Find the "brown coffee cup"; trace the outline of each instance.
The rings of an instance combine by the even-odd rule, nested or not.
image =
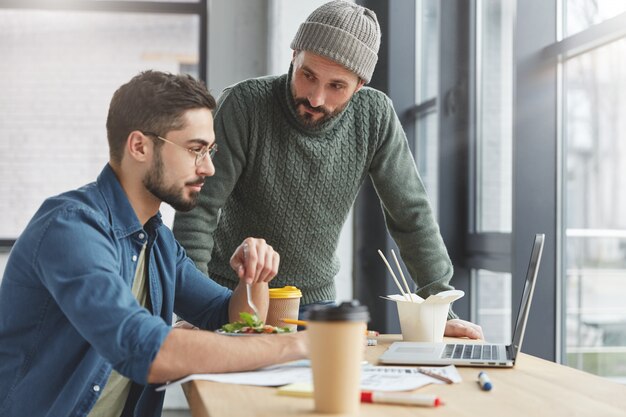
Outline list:
[[[321,306],[313,309],[309,312],[307,329],[314,386],[314,402],[316,411],[322,413],[333,413],[354,414],[358,412],[360,404],[360,390],[361,370],[364,353],[366,325],[369,320],[368,307],[359,305],[358,301],[352,301],[343,303],[336,307]]]
[[[269,289],[269,305],[266,323],[273,326],[288,327],[293,332],[297,331],[297,325],[284,323],[281,319],[286,318],[296,320],[298,319],[300,302],[302,295],[301,291],[297,288],[293,286],[286,286],[282,288],[273,288]]]

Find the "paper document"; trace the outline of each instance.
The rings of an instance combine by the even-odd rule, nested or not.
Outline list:
[[[248,385],[263,386],[280,386],[299,381],[308,381],[312,380],[312,375],[309,360],[302,360],[263,368],[255,371],[205,374],[193,374],[186,377],[156,388],[157,392],[173,386],[179,385],[192,380],[205,380],[217,382]]]
[[[312,374],[309,360],[300,360],[247,372],[218,373],[208,374],[193,374],[179,380],[171,382],[156,389],[158,391],[193,380],[205,380],[226,383],[261,386],[280,386],[295,383],[312,381]],[[441,384],[443,382],[418,372],[418,367],[385,366],[378,366],[366,365],[362,368],[361,383],[361,389],[375,391],[395,391],[412,390],[433,383]],[[461,378],[456,368],[452,365],[445,367],[422,367],[450,379],[455,382],[460,382]]]
[[[361,387],[362,390],[371,391],[398,391],[413,390],[429,384],[444,384],[445,382],[420,373],[417,367],[383,366],[370,366],[362,368]],[[443,367],[421,367],[439,375],[444,376],[456,383],[461,382],[462,379],[455,366],[454,365]]]

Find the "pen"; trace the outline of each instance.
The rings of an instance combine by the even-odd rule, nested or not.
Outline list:
[[[294,319],[285,318],[281,318],[280,320],[285,323],[288,324],[293,324],[301,326],[307,326],[307,321]]]
[[[383,403],[403,405],[408,405],[432,407],[442,405],[442,403],[436,395],[430,394],[420,394],[397,392],[375,392],[363,391],[361,394],[361,402],[368,403]]]
[[[490,391],[493,387],[493,386],[487,374],[483,371],[480,371],[478,375],[478,382],[482,390],[486,391]]]
[[[439,380],[444,382],[448,384],[452,384],[454,381],[449,378],[432,371],[427,369],[422,368],[418,368],[417,371],[423,374],[428,376]]]

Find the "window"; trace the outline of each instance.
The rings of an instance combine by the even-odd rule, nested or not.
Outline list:
[[[474,270],[473,279],[475,286],[471,293],[475,300],[477,307],[477,313],[476,322],[482,326],[485,339],[491,343],[510,343],[512,335],[511,332],[511,315],[512,311],[511,306],[511,273],[500,273],[484,270]]]
[[[477,232],[511,232],[512,206],[512,107],[513,59],[513,5],[512,1],[492,0],[476,1],[477,8],[476,37],[476,150],[476,187],[475,228]]]
[[[417,98],[416,113],[415,157],[417,166],[428,193],[434,213],[438,213],[438,154],[439,150],[438,143],[438,120],[437,105],[438,75],[439,63],[438,56],[439,38],[438,34],[439,28],[439,19],[438,0],[418,0],[416,10],[416,65],[417,73],[415,98]]]
[[[626,12],[626,2],[619,0],[563,0],[565,11],[565,32],[566,36],[570,36],[597,24],[614,17],[622,13]]]
[[[155,69],[177,73],[186,72],[199,76],[199,44],[200,20],[197,14],[112,13],[73,11],[20,10],[0,9],[0,54],[3,58],[0,64],[0,90],[4,92],[0,97],[0,148],[0,229],[0,238],[9,242],[20,234],[44,198],[93,181],[108,159],[108,144],[106,139],[105,122],[109,102],[114,90],[142,70]]]
[[[623,120],[624,102],[622,91],[626,82],[626,32],[626,15],[623,2],[580,0],[529,0],[518,4],[516,43],[518,50],[516,116],[516,135],[525,139],[515,147],[515,204],[514,231],[538,226],[547,236],[536,292],[542,295],[532,303],[531,324],[536,313],[535,326],[531,326],[530,354],[541,350],[549,358],[553,349],[556,361],[626,383],[626,310],[623,306],[623,296],[626,292],[626,223],[622,214],[626,206],[624,187],[626,152],[622,138],[626,127]],[[540,334],[536,322],[541,323],[541,333],[555,336],[539,343],[531,337]],[[585,25],[572,26],[575,19]]]
[[[469,156],[473,181],[468,185],[474,196],[470,199],[468,248],[473,258],[471,275],[472,319],[482,326],[486,340],[492,342],[509,343],[511,335],[511,318],[512,276],[510,272],[510,236],[512,229],[512,198],[513,72],[513,30],[514,2],[498,0],[480,0],[475,3],[474,44],[474,113],[475,121],[473,146]]]
[[[626,307],[624,301],[626,293],[626,182],[626,124],[623,115],[626,111],[626,98],[623,93],[626,89],[626,39],[622,39],[567,60],[563,65],[564,151],[564,269],[562,278],[565,295],[565,363],[593,373],[626,382]]]

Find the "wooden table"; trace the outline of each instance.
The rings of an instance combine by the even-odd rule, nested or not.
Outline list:
[[[494,387],[492,391],[486,392],[479,389],[476,378],[480,368],[457,367],[463,379],[460,384],[446,385],[430,385],[416,390],[421,393],[436,393],[446,405],[435,408],[431,408],[370,404],[361,404],[360,416],[388,416],[397,417],[423,415],[442,417],[451,416],[509,417],[514,416],[532,417],[541,416],[591,416],[595,417],[626,416],[626,386],[571,368],[521,353],[514,369],[487,369]],[[228,384],[205,381],[192,381],[182,385],[194,417],[224,417],[239,416],[254,417],[312,416],[321,415],[313,412],[313,399],[278,396],[274,388]],[[374,364],[391,342],[400,340],[399,336],[384,335],[378,338],[378,346],[366,348],[366,359]]]

